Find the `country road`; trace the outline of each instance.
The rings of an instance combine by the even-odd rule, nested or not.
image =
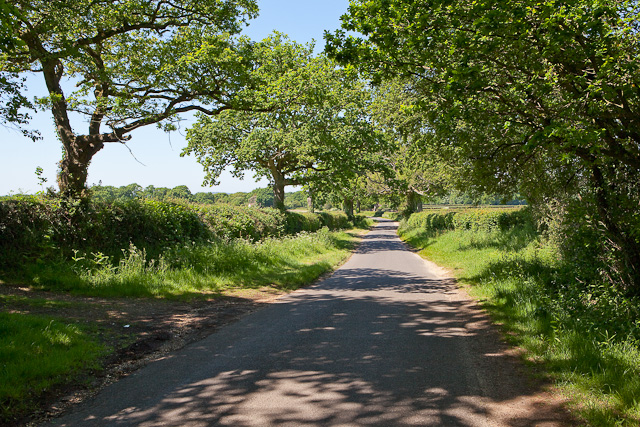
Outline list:
[[[313,286],[293,293],[198,342],[151,364],[105,389],[101,393],[50,424],[58,426],[355,426],[566,426],[566,415],[552,396],[538,388],[521,370],[516,358],[501,341],[485,316],[442,270],[413,253],[396,237],[396,223],[382,219],[363,241],[352,258],[330,277]]]

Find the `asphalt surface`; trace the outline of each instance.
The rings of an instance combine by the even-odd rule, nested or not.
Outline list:
[[[103,390],[99,395],[53,423],[58,426],[271,426],[332,426],[547,426],[562,425],[558,412],[523,374],[484,316],[441,270],[409,250],[396,236],[394,223],[382,220],[364,239],[360,247],[347,263],[330,277],[314,286],[293,293],[198,342],[151,364]]]

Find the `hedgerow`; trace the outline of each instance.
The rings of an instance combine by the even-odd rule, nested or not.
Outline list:
[[[254,241],[297,233],[303,231],[313,232],[325,227],[331,230],[353,227],[343,213],[284,213],[272,208],[261,208],[225,205],[203,205],[142,199],[107,202],[103,201],[73,202],[60,199],[31,196],[0,198],[0,269],[54,257],[68,258],[77,252],[106,254],[117,261],[131,245],[145,250],[153,256],[167,248],[182,243],[206,242],[215,239],[226,240],[240,238]]]
[[[238,238],[242,238],[252,240],[259,240],[269,237],[281,236],[286,232],[286,215],[278,210],[271,208],[261,208],[227,205],[220,205],[206,205],[194,206],[198,213],[202,221],[213,234],[219,238],[227,239]]]
[[[425,211],[413,214],[406,220],[403,221],[403,227],[407,227],[411,229],[423,229],[427,231],[462,230],[479,230],[483,231],[500,230],[507,230],[517,225],[533,224],[533,220],[529,209],[485,209],[480,208],[476,209]]]

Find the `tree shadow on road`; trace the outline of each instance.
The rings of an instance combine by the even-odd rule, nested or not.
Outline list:
[[[142,387],[131,378],[112,393],[137,397],[127,409],[101,415],[89,411],[75,419],[85,425],[195,425],[270,426],[369,425],[402,426],[406,425],[467,426],[500,425],[511,426],[563,425],[566,416],[559,407],[542,401],[539,385],[522,374],[514,356],[509,354],[483,313],[468,300],[460,297],[451,281],[422,280],[396,271],[392,287],[371,271],[356,279],[349,270],[339,272],[345,286],[330,283],[301,293],[252,315],[235,325],[235,333],[247,339],[227,341],[215,335],[191,348],[152,365],[144,373],[150,386]],[[268,322],[278,322],[280,318],[285,325],[277,325],[281,335],[267,337],[265,342],[249,333],[262,324],[265,335],[269,333]],[[307,316],[309,312],[331,321],[318,324]],[[171,392],[156,394],[168,385]],[[265,352],[256,351],[258,347],[266,348]]]
[[[90,407],[59,421],[59,425],[213,426],[218,425],[247,426],[454,426],[476,427],[489,425],[522,427],[571,425],[559,402],[543,391],[542,385],[523,374],[517,357],[502,342],[484,313],[458,289],[452,279],[427,279],[425,275],[392,269],[345,267],[312,288],[297,292],[182,351],[152,365],[109,390]],[[406,251],[406,246],[389,232],[397,227],[382,225],[366,237],[356,253],[363,254],[384,251]],[[116,396],[135,396],[128,405],[112,403]]]

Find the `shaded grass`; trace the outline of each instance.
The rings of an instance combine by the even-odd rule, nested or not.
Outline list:
[[[14,306],[40,307],[49,308],[62,308],[75,307],[83,305],[82,303],[66,301],[53,300],[42,298],[33,298],[24,296],[12,295],[0,295],[0,304],[10,304]]]
[[[451,270],[461,283],[469,286],[470,293],[482,303],[496,321],[508,332],[507,339],[513,344],[526,350],[526,361],[536,365],[536,370],[554,381],[564,393],[571,398],[573,409],[587,426],[640,426],[640,301],[625,299],[606,287],[595,284],[576,283],[571,274],[571,266],[563,265],[555,249],[544,243],[530,230],[517,227],[505,232],[457,231],[438,233],[404,227],[400,232],[403,239],[420,250],[421,255]]]
[[[0,422],[7,423],[13,421],[16,416],[33,410],[38,397],[53,387],[69,381],[80,372],[98,368],[97,360],[105,354],[105,348],[87,332],[85,327],[49,317],[7,313],[0,313]]]

